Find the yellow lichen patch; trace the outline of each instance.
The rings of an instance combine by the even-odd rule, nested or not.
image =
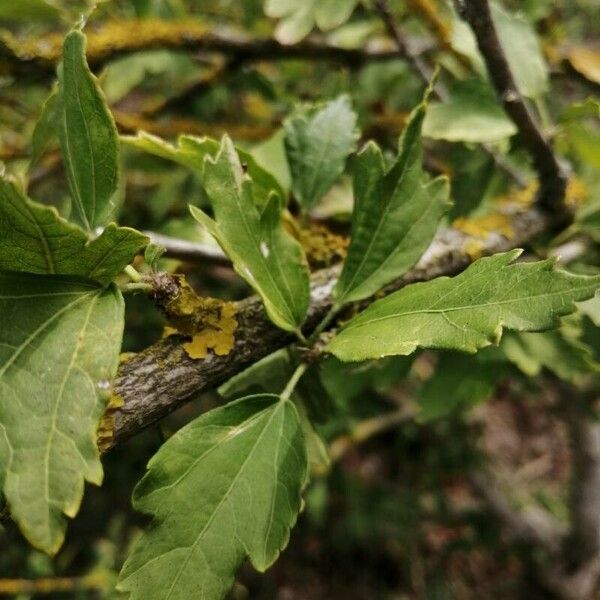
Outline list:
[[[349,241],[346,237],[333,233],[323,225],[312,223],[307,227],[301,228],[297,230],[297,235],[300,242],[305,251],[310,268],[323,268],[334,264],[344,259],[346,255]]]
[[[180,21],[162,21],[150,19],[146,20],[126,20],[109,22],[94,30],[86,29],[87,43],[86,55],[90,64],[101,61],[113,54],[131,51],[143,50],[154,47],[185,48],[202,40],[211,29],[205,24],[188,20]],[[61,58],[63,34],[50,34],[27,40],[4,39],[10,48],[17,56],[28,59],[33,58],[56,62]]]
[[[585,183],[580,179],[576,177],[572,177],[569,181],[567,186],[565,200],[567,206],[574,209],[585,203],[589,197],[589,190]]]
[[[113,393],[108,402],[103,416],[100,422],[97,432],[97,444],[100,452],[106,452],[112,445],[116,411],[124,405],[124,399],[120,395]]]
[[[475,260],[479,258],[483,255],[483,251],[485,247],[481,240],[475,239],[468,239],[463,246],[463,251],[472,259],[470,260]]]
[[[495,233],[501,234],[508,239],[514,238],[514,230],[510,219],[507,215],[498,212],[494,212],[489,214],[481,216],[468,218],[460,217],[453,222],[453,227],[477,239],[484,240],[488,238],[490,234]]]
[[[216,355],[227,355],[234,346],[235,339],[234,334],[238,325],[236,318],[237,308],[235,303],[223,301],[218,299],[198,296],[182,276],[172,276],[176,282],[178,290],[176,295],[170,299],[163,305],[169,324],[163,331],[163,337],[179,333],[191,337],[191,341],[185,342],[182,347],[191,358],[204,358],[209,350],[213,350]]]
[[[518,205],[524,208],[531,206],[534,203],[539,186],[537,181],[533,180],[525,188],[513,188],[506,194],[495,198],[494,203],[502,205]]]
[[[124,352],[119,354],[119,364],[122,364],[132,359],[137,354],[134,352]]]
[[[231,303],[223,303],[220,318],[215,324],[208,325],[193,335],[191,341],[183,344],[184,349],[190,358],[197,359],[206,357],[208,350],[212,349],[214,353],[221,356],[229,354],[234,345],[235,339],[234,333],[237,328],[237,322],[235,318],[236,310],[235,304]]]

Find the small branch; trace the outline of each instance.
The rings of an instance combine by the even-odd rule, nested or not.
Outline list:
[[[332,441],[329,447],[329,456],[332,463],[338,461],[351,449],[380,434],[390,430],[414,418],[414,411],[407,408],[403,408],[362,421],[352,427],[351,432],[339,436]]]
[[[418,74],[423,81],[428,85],[433,76],[433,72],[421,57],[412,51],[411,47],[405,40],[404,36],[396,24],[387,1],[388,0],[374,0],[374,5],[382,20],[390,36],[394,41],[398,50],[398,54],[409,62],[414,71]],[[441,99],[445,92],[440,93],[440,88],[438,83],[437,89],[434,89],[434,94]]]
[[[374,5],[382,20],[389,34],[394,41],[397,47],[399,55],[407,60],[415,72],[426,86],[430,84],[433,74],[433,72],[418,54],[414,53],[411,49],[410,45],[406,42],[402,33],[396,24],[387,2],[387,0],[374,0]],[[506,173],[515,183],[521,187],[526,187],[528,182],[523,174],[509,163],[504,157],[497,153],[491,145],[484,143],[481,146],[486,154],[493,160],[497,167]],[[444,101],[448,100],[448,93],[444,86],[437,80],[433,87],[432,93],[437,99]]]
[[[193,83],[176,94],[160,99],[143,108],[142,113],[146,116],[162,113],[188,103],[193,99],[196,100],[203,94],[218,84],[226,80],[226,78],[235,72],[244,62],[235,56],[228,59],[221,59]]]
[[[565,170],[557,158],[549,142],[544,135],[518,89],[501,45],[494,25],[488,0],[455,0],[459,14],[469,23],[475,35],[479,49],[484,58],[490,78],[506,111],[517,126],[523,144],[531,157],[539,179],[539,205],[548,210],[559,211],[566,217],[566,208],[564,203],[567,181]]]
[[[180,134],[184,134],[220,138],[224,133],[228,133],[232,138],[247,141],[262,141],[271,136],[277,130],[277,125],[257,125],[229,122],[220,122],[204,123],[194,119],[169,117],[160,119],[144,117],[144,116],[113,109],[112,113],[120,133],[135,134],[141,130],[166,138],[173,138]]]
[[[151,242],[157,245],[162,246],[166,249],[165,256],[193,263],[217,265],[231,265],[231,261],[223,252],[220,247],[214,245],[188,241],[157,233],[150,231],[143,231],[144,234],[149,237]]]
[[[355,49],[344,48],[308,39],[293,45],[284,45],[271,38],[255,39],[236,31],[195,21],[158,21],[149,19],[136,21],[118,21],[106,23],[98,29],[87,29],[87,58],[91,68],[97,70],[114,58],[143,50],[160,49],[215,53],[246,61],[268,60],[273,61],[288,59],[323,60],[339,63],[352,67],[358,67],[367,62],[392,60],[397,58],[396,52],[367,47]],[[59,34],[40,36],[33,40],[17,40],[4,31],[0,40],[0,62],[6,64],[17,74],[29,77],[35,76],[48,78],[54,76],[56,64],[60,59],[63,37]]]
[[[261,301],[255,296],[237,303],[235,344],[231,352],[224,357],[211,354],[202,360],[193,360],[186,354],[176,336],[163,339],[121,364],[114,385],[114,391],[124,399],[124,405],[115,414],[114,443],[120,443],[161,419],[199,393],[216,387],[251,364],[294,341],[294,337],[274,326],[265,314]],[[513,234],[510,240],[498,234],[493,234],[484,240],[476,239],[454,228],[440,230],[432,243],[417,265],[403,277],[385,289],[388,293],[411,283],[429,280],[442,275],[454,275],[466,268],[473,260],[467,249],[475,242],[484,256],[527,244],[532,238],[556,225],[556,217],[534,208],[521,213],[517,207],[502,208],[510,221]],[[309,336],[333,306],[332,291],[340,271],[340,264],[313,274],[311,278],[311,300],[303,331]]]
[[[109,584],[107,577],[101,573],[94,573],[81,577],[61,577],[33,579],[0,579],[0,596],[4,596],[15,597],[23,595],[27,595],[50,594],[100,590],[106,589]]]

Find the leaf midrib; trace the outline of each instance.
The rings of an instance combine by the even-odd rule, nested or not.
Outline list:
[[[349,326],[347,330],[367,325],[371,325],[378,322],[408,316],[424,314],[437,314],[472,309],[485,308],[491,306],[498,306],[534,299],[565,295],[565,290],[548,293],[532,295],[500,301],[471,305],[464,305],[442,309],[422,309],[413,311],[397,313],[369,319]],[[588,289],[587,288],[576,288],[580,290]],[[590,284],[590,287],[598,285],[596,284]]]

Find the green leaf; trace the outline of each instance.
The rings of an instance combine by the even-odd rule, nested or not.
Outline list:
[[[70,31],[64,42],[62,67],[59,71],[59,91],[63,114],[59,133],[61,149],[73,200],[79,222],[88,230],[105,225],[115,207],[113,197],[118,187],[119,169],[118,137],[115,125],[97,81],[87,66],[85,55],[85,37],[80,31]]]
[[[36,21],[44,23],[53,22],[60,22],[61,16],[61,11],[51,4],[43,0],[19,0],[17,3],[12,0],[0,0],[0,22],[4,21],[9,22],[25,22],[29,24]]]
[[[48,146],[57,138],[62,116],[62,109],[58,92],[54,90],[48,97],[43,105],[42,112],[36,124],[32,135],[31,146],[31,157],[29,165],[29,171],[35,166]]]
[[[507,370],[499,360],[483,360],[479,357],[486,353],[482,351],[475,359],[470,355],[455,353],[449,353],[441,355],[434,374],[425,382],[418,395],[419,411],[416,418],[418,422],[425,423],[446,417],[458,411],[468,409],[488,399],[492,394],[499,379],[506,375]]]
[[[101,484],[102,469],[96,444],[96,431],[109,394],[110,381],[116,373],[124,320],[122,296],[114,287],[104,288],[92,282],[72,278],[18,273],[0,273],[0,313],[4,323],[0,332],[0,487],[9,505],[11,515],[29,541],[37,548],[51,554],[55,554],[63,542],[67,516],[75,517],[83,495],[84,481]]]
[[[549,84],[548,68],[543,55],[537,35],[531,25],[523,16],[509,13],[499,3],[493,2],[491,6],[493,18],[501,44],[506,56],[519,91],[528,98],[538,98],[548,90]]]
[[[283,348],[259,360],[241,372],[235,375],[217,389],[219,393],[225,399],[236,399],[254,393],[278,393],[282,391],[295,370],[295,366],[291,359],[290,354],[287,348]]]
[[[320,0],[316,5],[314,13],[316,23],[319,29],[325,31],[336,28],[346,22],[349,18],[358,2],[358,0]]]
[[[444,102],[435,102],[430,104],[423,126],[423,136],[435,139],[439,139],[455,142],[459,141],[476,143],[491,142],[496,142],[511,136],[517,132],[516,126],[507,116],[498,102],[494,93],[488,84],[479,80],[475,79],[468,81],[456,82],[450,91],[449,98]]]
[[[210,600],[223,599],[234,580],[234,575],[247,556],[258,571],[264,571],[274,562],[287,543],[301,505],[301,491],[306,479],[307,465],[304,437],[297,411],[290,401],[280,401],[275,395],[258,395],[244,398],[206,413],[182,429],[167,441],[149,463],[149,471],[134,491],[134,506],[153,517],[153,521],[133,550],[122,571],[119,589],[130,592],[130,600],[188,600],[195,597]]]
[[[190,207],[193,216],[207,228],[233,262],[235,269],[260,294],[270,319],[281,328],[290,331],[297,331],[303,321],[309,302],[309,276],[303,251],[298,243],[284,228],[281,221],[281,209],[279,197],[274,194],[270,195],[260,213],[257,205],[259,200],[255,194],[252,181],[246,176],[234,147],[229,138],[225,136],[215,159],[207,158],[204,171],[204,186],[211,202],[215,216],[215,221],[196,207]]]
[[[0,270],[19,271],[42,274],[63,274],[83,276],[105,284],[113,280],[133,258],[148,243],[148,238],[133,229],[108,225],[99,237],[91,241],[81,229],[61,218],[53,207],[44,206],[26,198],[14,183],[0,177]]]
[[[301,2],[294,0],[265,0],[264,9],[267,16],[281,19],[275,31],[275,37],[283,44],[293,44],[301,40],[311,32],[315,24],[323,31],[335,28],[347,21],[359,0],[305,0]]]
[[[593,373],[600,374],[600,366],[593,361],[593,356],[590,348],[578,340],[567,338],[560,329],[539,333],[512,333],[504,337],[500,347],[507,357],[524,373],[529,376],[537,376],[545,367],[563,380],[576,384],[580,383]]]
[[[356,115],[351,108],[349,98],[343,95],[317,109],[313,107],[306,107],[284,121],[285,137],[284,141],[292,180],[292,193],[301,206],[305,211],[319,202],[343,172],[347,157],[354,151],[357,137],[356,130]]]
[[[430,181],[424,174],[422,168],[421,128],[425,112],[424,101],[413,112],[400,140],[398,158],[386,172],[383,155],[379,147],[371,141],[357,156],[353,167],[355,203],[353,215],[351,241],[341,275],[334,291],[337,304],[355,301],[370,296],[391,281],[401,276],[419,259],[430,243],[438,226],[439,220],[450,205],[448,198],[449,188],[447,179],[441,177]]]
[[[515,250],[478,260],[455,278],[442,277],[426,282],[410,285],[374,303],[350,322],[325,348],[342,360],[355,361],[397,354],[409,355],[419,347],[449,349],[474,352],[483,347],[499,342],[503,328],[525,331],[539,331],[558,326],[557,318],[575,311],[574,302],[590,298],[600,286],[600,277],[574,275],[554,269],[554,260],[512,264],[522,251]]]
[[[172,145],[158,137],[144,132],[140,132],[135,136],[121,136],[121,141],[133,147],[146,152],[177,163],[197,172],[202,179],[204,173],[205,157],[213,156],[219,151],[220,145],[218,141],[208,137],[200,137],[188,135],[180,135],[177,141],[177,146]],[[258,197],[267,198],[271,192],[275,192],[282,198],[287,197],[278,181],[267,169],[262,167],[250,153],[236,147],[236,151],[248,174],[253,182],[255,193]]]

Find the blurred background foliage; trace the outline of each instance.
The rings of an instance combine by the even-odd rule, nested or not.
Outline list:
[[[306,495],[306,506],[286,553],[264,577],[245,567],[231,597],[237,599],[422,599],[441,600],[545,598],[531,565],[546,560],[536,547],[510,540],[477,494],[470,473],[490,470],[514,506],[550,514],[562,524],[568,520],[572,455],[563,404],[598,397],[599,300],[591,300],[553,333],[507,335],[499,348],[486,349],[473,358],[454,353],[423,352],[413,358],[345,366],[332,359],[315,368],[306,385],[323,401],[313,408],[329,416],[318,429],[329,446],[329,460],[316,440],[313,450],[314,479]],[[217,137],[226,132],[275,175],[285,191],[291,187],[280,125],[300,102],[321,102],[347,93],[358,116],[362,141],[373,139],[392,152],[409,111],[421,98],[423,83],[404,59],[344,64],[323,60],[265,58],[252,62],[237,54],[157,47],[132,53],[112,52],[95,69],[122,134],[144,130],[172,141],[180,132]],[[31,197],[70,212],[68,193],[56,142],[45,125],[50,118],[43,104],[53,87],[53,75],[33,60],[19,71],[13,58],[42,55],[75,24],[84,20],[88,36],[110,24],[129,23],[128,37],[139,33],[132,21],[188,27],[192,24],[220,35],[255,40],[274,37],[284,43],[312,42],[342,48],[394,50],[379,16],[367,0],[209,0],[0,0],[0,158],[6,171],[23,180]],[[567,248],[569,268],[583,273],[598,268],[600,229],[600,136],[598,94],[600,87],[600,7],[597,0],[508,0],[497,6],[495,17],[521,89],[574,173],[567,198],[577,210],[575,223],[558,237],[539,241],[527,250],[542,257]],[[396,0],[390,6],[411,47],[431,64],[441,64],[440,82],[448,88],[448,101],[432,103],[425,126],[426,168],[451,175],[454,205],[448,222],[484,237],[505,226],[492,212],[505,201],[531,203],[534,187],[519,188],[480,148],[486,142],[529,182],[533,177],[511,123],[496,99],[469,31],[444,0]],[[0,592],[19,599],[41,596],[25,586],[11,592],[1,582],[17,578],[47,580],[53,598],[113,598],[116,575],[144,520],[130,506],[131,490],[162,441],[192,417],[222,401],[216,392],[199,397],[160,424],[105,456],[105,485],[87,490],[82,510],[70,526],[64,547],[54,561],[28,547],[4,513],[0,522]],[[120,223],[190,241],[213,243],[188,214],[188,202],[207,208],[199,180],[187,170],[124,144]],[[249,289],[228,267],[160,259],[160,267],[185,273],[200,294],[236,299],[248,295]],[[124,352],[136,352],[159,338],[165,322],[145,297],[128,297]],[[353,194],[345,173],[311,212],[311,220],[338,234],[347,234]],[[268,389],[286,368],[273,358],[242,385]],[[340,258],[333,252],[324,256],[323,265]],[[316,234],[317,250],[327,244]],[[235,388],[220,393],[235,396]]]

